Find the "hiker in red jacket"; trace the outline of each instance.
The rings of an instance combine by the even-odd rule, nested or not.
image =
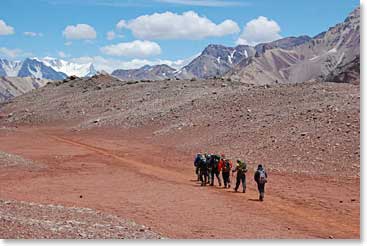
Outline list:
[[[218,170],[219,172],[222,171],[222,175],[224,184],[224,188],[230,188],[231,184],[230,183],[230,172],[233,166],[230,160],[229,159],[225,159],[225,155],[223,154],[222,153],[218,166]]]

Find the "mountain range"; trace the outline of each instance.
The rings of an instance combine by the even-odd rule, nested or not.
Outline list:
[[[164,64],[151,66],[147,65],[137,69],[117,69],[110,74],[124,81],[178,79],[189,79],[193,78],[204,79],[220,77],[251,84],[292,83],[301,82],[314,79],[324,81],[347,82],[359,83],[360,45],[360,8],[358,7],[342,22],[311,38],[310,36],[287,37],[271,42],[259,44],[255,46],[241,45],[234,47],[227,47],[222,45],[210,44],[195,58],[187,65],[177,70]],[[11,61],[4,59],[0,59],[0,76],[15,77],[27,77],[50,80],[61,80],[72,75],[79,77],[90,77],[98,73],[92,63],[80,64],[54,58],[46,57],[42,59],[34,58],[28,58],[23,61]]]
[[[90,77],[96,74],[97,72],[92,63],[82,64],[74,63],[54,58],[46,57],[42,59],[34,58],[27,58],[22,61],[12,61],[5,59],[0,59],[0,76],[15,77],[28,77],[40,79],[57,80],[61,80],[67,77],[72,75],[80,77]]]
[[[294,37],[287,37],[267,43],[261,43],[255,46],[241,45],[234,47],[228,47],[221,45],[211,44],[204,49],[202,53],[188,64],[180,69],[176,70],[165,65],[158,65],[153,67],[145,66],[138,69],[128,70],[116,70],[111,74],[123,80],[139,80],[146,79],[155,80],[175,78],[186,79],[194,78],[205,79],[216,77],[223,77],[242,82],[252,84],[291,83],[302,82],[313,79],[333,81],[337,82],[341,80],[346,82],[349,75],[353,73],[354,83],[359,83],[359,69],[355,69],[359,63],[360,45],[360,8],[358,7],[342,22],[311,38],[305,35]],[[351,73],[343,70],[354,69]],[[343,78],[334,75],[336,74],[343,75]]]
[[[324,80],[332,77],[327,75],[334,73],[335,69],[346,68],[350,66],[344,66],[357,58],[359,61],[360,47],[360,8],[356,8],[343,22],[332,27],[327,31],[322,33],[303,43],[299,43],[293,47],[288,48],[276,47],[268,49],[252,58],[250,61],[243,60],[224,76],[241,82],[255,84],[284,83],[289,83],[302,82],[313,79]]]

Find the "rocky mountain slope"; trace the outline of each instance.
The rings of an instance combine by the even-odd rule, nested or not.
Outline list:
[[[311,38],[309,36],[305,35],[304,36],[294,37],[288,37],[277,40],[267,43],[262,43],[255,46],[255,49],[258,54],[258,55],[263,53],[267,50],[276,48],[287,49],[291,49],[295,47],[303,44],[311,40]]]
[[[14,97],[21,95],[34,89],[40,88],[41,87],[47,84],[50,80],[32,78],[30,77],[21,78],[23,77],[0,77],[0,102],[4,102]]]
[[[228,47],[221,45],[208,45],[201,54],[190,63],[186,66],[185,66],[176,73],[182,78],[189,78],[193,77],[198,78],[210,78],[216,76],[220,76],[224,74],[237,64],[243,60],[245,60],[255,55],[255,49],[252,47],[244,45],[240,45],[235,47]]]
[[[239,63],[234,69],[228,72],[227,76],[234,80],[241,81],[246,83],[261,84],[278,83],[276,82],[289,83],[301,82],[313,79],[319,79],[325,77],[339,67],[344,65],[359,57],[360,51],[360,8],[357,8],[341,23],[331,28],[326,32],[321,33],[304,44],[296,46],[290,49],[278,48],[265,50],[262,54],[253,58],[248,62]]]
[[[158,65],[152,66],[146,65],[140,68],[136,69],[126,69],[128,70],[119,69],[112,72],[112,75],[117,77],[122,80],[126,81],[145,80],[161,80],[175,77],[175,69],[172,68],[167,65],[161,64],[163,65]]]
[[[358,56],[353,60],[343,65],[338,66],[326,76],[324,77],[324,81],[328,81],[339,82],[348,83],[359,84],[360,82],[360,57]]]

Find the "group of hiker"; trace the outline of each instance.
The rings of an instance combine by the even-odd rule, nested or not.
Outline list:
[[[236,172],[236,183],[234,191],[237,192],[241,183],[242,183],[242,192],[245,193],[246,191],[246,174],[248,170],[246,162],[243,160],[237,159],[235,165],[233,165],[232,161],[226,158],[224,154],[219,155],[215,154],[204,154],[198,153],[195,158],[194,163],[195,168],[195,172],[197,176],[197,180],[201,182],[201,186],[205,186],[207,185],[214,186],[215,177],[218,181],[218,185],[222,187],[222,181],[220,175],[222,172],[222,176],[224,188],[230,188],[231,186],[230,174],[234,175]],[[259,164],[255,173],[254,178],[258,188],[259,194],[259,200],[262,201],[264,200],[265,187],[267,180],[267,174],[263,165]]]

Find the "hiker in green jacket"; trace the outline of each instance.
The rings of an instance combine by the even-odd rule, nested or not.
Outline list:
[[[236,186],[235,186],[234,190],[236,193],[238,189],[241,182],[242,182],[243,192],[244,194],[246,191],[246,172],[248,171],[247,166],[247,165],[245,162],[238,159],[236,165],[232,171],[233,173],[236,172],[237,172],[236,182]]]

